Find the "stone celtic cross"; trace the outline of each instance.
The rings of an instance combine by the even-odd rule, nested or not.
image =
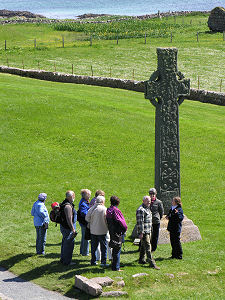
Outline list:
[[[145,98],[150,100],[150,102],[156,107],[155,126],[155,187],[157,190],[158,198],[162,200],[165,209],[165,213],[167,213],[171,205],[172,198],[175,196],[180,196],[180,157],[179,134],[179,106],[183,101],[185,95],[189,95],[190,91],[190,79],[184,79],[184,75],[177,70],[177,48],[157,48],[158,64],[158,68],[151,76],[149,80],[145,82]]]

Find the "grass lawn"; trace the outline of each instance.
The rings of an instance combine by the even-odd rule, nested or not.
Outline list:
[[[0,26],[0,64],[27,69],[41,69],[49,71],[56,71],[68,73],[72,73],[72,64],[74,74],[83,75],[91,75],[93,71],[94,76],[100,76],[141,80],[147,80],[152,72],[157,68],[156,47],[177,47],[179,51],[178,56],[178,68],[184,73],[186,77],[191,79],[191,88],[197,88],[225,92],[225,68],[222,68],[225,60],[225,43],[222,33],[211,34],[207,25],[208,15],[191,15],[183,17],[155,19],[140,21],[131,20],[124,22],[116,22],[104,24],[84,24],[74,27],[74,31],[69,31],[69,25],[55,27],[47,24],[10,24]],[[117,45],[116,39],[117,32],[121,37]],[[92,46],[90,46],[90,35],[93,35]],[[62,42],[62,35],[64,39],[64,49]],[[145,45],[145,31],[147,36]],[[197,43],[197,31],[199,34]],[[5,51],[5,39],[7,46]],[[171,32],[173,37],[171,43]],[[36,49],[34,46],[36,39]],[[62,31],[58,28],[65,29]]]
[[[184,257],[182,261],[169,260],[171,249],[170,245],[159,245],[154,257],[161,268],[159,272],[137,264],[138,252],[130,239],[130,235],[135,224],[135,212],[150,187],[154,185],[154,107],[145,99],[143,94],[116,89],[39,81],[0,73],[0,100],[1,122],[0,173],[1,185],[0,190],[1,232],[0,247],[1,259],[0,264],[13,272],[46,288],[56,290],[66,295],[81,299],[89,299],[85,294],[75,294],[73,287],[75,274],[81,274],[89,278],[96,276],[109,276],[114,279],[118,276],[122,276],[126,284],[123,290],[127,291],[130,299],[225,299],[224,287],[225,283],[224,270],[225,266],[224,243],[224,204],[225,184],[224,175],[225,161],[224,152],[225,108],[186,100],[180,107],[181,186],[184,213],[198,226],[202,236],[202,241],[183,244]],[[77,265],[65,268],[59,264],[61,235],[58,228],[51,223],[48,230],[46,257],[35,257],[35,231],[30,211],[33,203],[41,191],[48,194],[46,205],[50,211],[50,204],[54,201],[63,201],[66,190],[71,189],[76,193],[75,207],[80,199],[79,192],[81,188],[89,188],[94,193],[96,189],[102,189],[106,192],[107,206],[109,206],[109,197],[114,193],[121,198],[120,207],[127,221],[128,231],[124,250],[121,256],[124,272],[119,274],[107,269],[90,266],[90,258],[79,256],[80,231],[77,237],[73,260]],[[132,274],[146,272],[150,276],[132,279]],[[174,274],[174,278],[170,278],[167,274]]]

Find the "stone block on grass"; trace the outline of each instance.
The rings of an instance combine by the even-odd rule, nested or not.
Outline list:
[[[150,274],[144,273],[138,273],[131,276],[134,278],[143,276],[147,276]]]
[[[128,294],[127,292],[117,291],[110,291],[108,292],[103,292],[101,295],[101,297],[116,297],[127,296]]]
[[[109,277],[95,277],[91,279],[90,280],[92,281],[102,286],[102,287],[107,286],[111,286],[113,284],[114,280],[113,280]]]
[[[102,286],[87,278],[83,276],[79,275],[75,275],[75,287],[79,289],[92,296],[98,296],[102,294]]]

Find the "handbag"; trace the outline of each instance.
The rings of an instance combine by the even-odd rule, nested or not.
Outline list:
[[[86,227],[85,234],[85,238],[84,236],[85,240],[91,240],[91,237],[90,228]]]
[[[111,248],[117,249],[119,250],[121,248],[122,244],[122,235],[117,233],[114,233],[111,237],[110,235],[110,239],[109,246]]]
[[[85,216],[82,216],[80,211],[78,208],[77,215],[77,219],[79,223],[83,225],[87,225],[87,222],[85,220]]]

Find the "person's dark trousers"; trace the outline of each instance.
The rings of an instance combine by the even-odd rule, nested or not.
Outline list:
[[[61,263],[66,264],[64,265],[68,265],[71,263],[72,259],[73,252],[74,248],[74,238],[67,240],[69,239],[67,239],[71,231],[71,230],[66,228],[61,225],[60,226],[60,230],[62,234],[61,254],[61,260],[60,258]]]
[[[120,260],[121,248],[113,248],[112,251],[112,265],[111,267],[113,271],[118,271],[120,268]]]
[[[35,226],[36,230],[36,253],[40,255],[41,254],[45,254],[45,248],[47,232],[47,229],[43,228],[43,226]]]
[[[151,266],[155,265],[155,263],[152,257],[151,252],[151,245],[150,241],[151,237],[151,234],[145,233],[147,234],[144,234],[142,239],[141,240],[140,252],[139,261],[140,263],[145,261],[145,255],[147,256],[147,260],[150,264]]]
[[[170,232],[170,240],[172,248],[172,258],[175,258],[182,259],[182,255],[183,253],[181,244],[180,239],[180,233],[178,232]]]
[[[151,251],[155,251],[157,248],[158,241],[159,235],[160,223],[156,224],[152,224],[152,228],[151,243]]]
[[[107,247],[106,234],[104,235],[97,235],[91,234],[91,263],[92,265],[96,264],[96,251],[98,247],[98,246],[100,242],[101,258],[101,264],[106,264],[107,254]]]

